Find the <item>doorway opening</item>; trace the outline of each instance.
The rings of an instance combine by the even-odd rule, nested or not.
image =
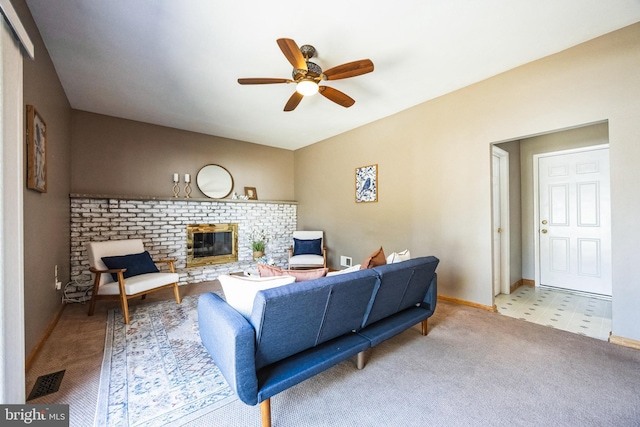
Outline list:
[[[498,311],[507,314],[508,309],[520,304],[529,294],[541,299],[541,291],[546,293],[542,302],[546,302],[552,297],[563,304],[570,304],[564,300],[569,295],[573,300],[573,295],[595,300],[590,304],[600,306],[600,302],[604,300],[604,308],[590,312],[585,309],[594,310],[585,303],[581,303],[586,315],[594,316],[593,321],[598,322],[601,317],[605,329],[610,328],[611,317],[610,298],[605,295],[569,293],[565,290],[546,287],[540,280],[540,236],[543,230],[539,213],[539,199],[537,195],[537,165],[534,161],[534,157],[543,157],[555,152],[587,151],[596,148],[609,147],[608,122],[602,122],[492,144],[492,178],[495,176],[494,146],[508,153],[508,188],[507,192],[508,230],[499,241],[496,237],[497,227],[496,199],[492,199],[492,216],[493,220],[492,241],[494,257],[493,270],[494,280],[493,284],[494,304]],[[591,261],[597,258],[598,248],[592,237],[586,236],[581,242],[585,251],[581,260],[583,264],[583,272],[592,275],[596,272]],[[587,184],[582,186],[583,193],[581,201],[584,207],[597,198],[597,185],[592,184],[593,180],[586,180]],[[495,259],[499,242],[509,241],[509,249],[507,262]],[[496,281],[505,275],[508,286],[500,285],[500,293],[496,295]],[[533,317],[543,309],[539,308],[528,315],[518,314],[519,318],[532,321]],[[498,194],[494,180],[492,179],[492,196]],[[532,308],[541,307],[537,300],[532,300],[530,304]],[[562,305],[557,305],[553,314],[561,314]],[[557,322],[547,321],[544,325],[559,327]],[[594,215],[587,218],[593,222]],[[503,268],[506,263],[508,270]]]

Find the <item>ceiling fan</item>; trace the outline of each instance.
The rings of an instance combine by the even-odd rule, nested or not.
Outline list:
[[[371,60],[365,59],[346,63],[332,68],[323,72],[320,66],[310,61],[316,54],[316,49],[310,45],[304,45],[299,48],[294,40],[285,38],[277,39],[278,46],[293,67],[292,79],[278,78],[239,78],[238,83],[243,85],[262,84],[296,83],[296,90],[285,105],[284,111],[293,111],[305,95],[309,96],[318,92],[328,99],[346,108],[351,106],[356,102],[352,98],[340,91],[331,87],[318,85],[322,80],[337,80],[357,76],[374,71],[374,66]]]

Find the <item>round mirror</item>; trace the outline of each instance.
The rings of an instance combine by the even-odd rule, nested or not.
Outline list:
[[[221,166],[212,164],[213,165],[207,165],[201,168],[198,173],[196,179],[198,187],[202,193],[211,198],[220,199],[226,197],[231,193],[234,184],[233,179],[228,170]]]

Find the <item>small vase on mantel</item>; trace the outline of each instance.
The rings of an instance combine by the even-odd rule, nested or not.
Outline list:
[[[256,260],[262,257],[264,253],[262,252],[264,251],[253,251],[253,259]]]

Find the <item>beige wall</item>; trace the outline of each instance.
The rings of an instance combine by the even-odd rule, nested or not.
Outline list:
[[[24,59],[24,104],[34,105],[46,123],[47,129],[47,194],[26,189],[26,178],[24,194],[25,322],[25,352],[29,355],[61,305],[62,292],[55,290],[54,266],[59,265],[59,277],[64,283],[69,277],[69,242],[70,238],[69,203],[71,160],[70,150],[71,132],[70,106],[36,26],[24,1],[20,0],[12,0],[13,5],[34,44],[35,50],[35,60]]]
[[[181,196],[184,196],[184,174],[189,173],[192,177],[192,197],[206,197],[198,190],[195,180],[197,172],[206,164],[218,164],[229,170],[234,180],[234,191],[244,195],[244,187],[255,187],[260,200],[294,200],[293,155],[292,151],[133,121],[80,111],[72,110],[72,192],[77,193],[141,196],[172,196],[172,176],[174,172],[180,174]]]
[[[295,155],[296,198],[299,202],[299,229],[325,229],[333,267],[338,264],[339,255],[351,255],[356,263],[382,244],[386,252],[409,248],[413,255],[436,255],[442,260],[439,269],[439,293],[489,306],[493,305],[491,259],[490,144],[522,138],[608,120],[612,171],[613,255],[613,334],[640,341],[640,311],[636,309],[640,296],[637,269],[640,259],[637,243],[640,239],[640,222],[636,220],[640,205],[637,195],[640,126],[640,74],[637,67],[640,62],[640,23],[631,26],[423,104],[400,113],[297,151]],[[353,200],[354,168],[373,163],[379,164],[380,202],[356,205]]]

